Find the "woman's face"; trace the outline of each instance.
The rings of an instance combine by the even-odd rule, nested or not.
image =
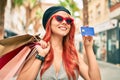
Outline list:
[[[55,35],[62,36],[62,37],[67,35],[69,33],[71,26],[69,23],[72,22],[70,20],[70,18],[71,20],[70,15],[63,11],[58,11],[60,12],[56,12],[53,16],[54,16],[51,21],[51,27],[52,35]],[[64,20],[60,21],[62,17],[62,19]],[[68,19],[68,23],[66,22]],[[55,19],[57,18],[60,20]],[[73,20],[73,19],[72,18],[72,20]]]

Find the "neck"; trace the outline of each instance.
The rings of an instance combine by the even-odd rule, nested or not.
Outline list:
[[[53,49],[54,48],[59,48],[63,46],[62,44],[63,38],[64,37],[55,36],[51,36],[51,41]]]
[[[51,38],[51,42],[54,52],[55,55],[57,53],[62,54],[63,46],[62,41],[63,43],[63,37],[57,36],[52,35]]]

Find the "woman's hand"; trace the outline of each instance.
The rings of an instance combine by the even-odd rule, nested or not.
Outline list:
[[[40,40],[39,44],[41,45],[37,45],[34,47],[36,47],[39,54],[40,55],[44,57],[46,56],[50,49],[50,43],[48,41],[48,43],[43,40]]]
[[[92,47],[93,45],[93,37],[91,36],[83,36],[83,42],[85,47]]]
[[[86,63],[84,64],[82,60],[79,60],[81,64],[80,67],[81,73],[83,74],[81,74],[85,79],[86,80],[101,80],[100,72],[98,64],[96,60],[96,58],[93,51],[93,37],[91,36],[83,36],[83,42],[85,49],[85,55],[84,53],[85,57],[84,55],[85,61]],[[87,65],[85,64],[87,63]]]

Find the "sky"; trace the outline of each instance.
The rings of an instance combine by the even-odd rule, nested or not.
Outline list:
[[[81,10],[83,7],[82,0],[73,0],[76,1],[77,5],[81,6],[80,7]],[[41,0],[49,3],[58,3],[58,0]]]

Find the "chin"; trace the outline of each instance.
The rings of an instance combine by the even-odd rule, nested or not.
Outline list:
[[[69,33],[65,33],[60,35],[63,36],[63,37],[67,35]]]

